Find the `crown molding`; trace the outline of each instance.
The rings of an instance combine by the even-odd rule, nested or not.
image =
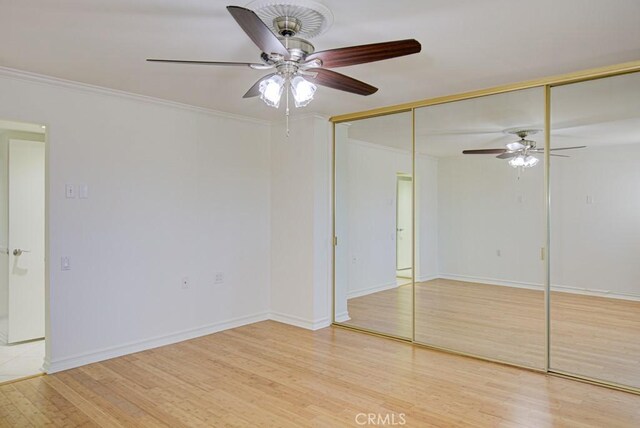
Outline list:
[[[65,88],[83,92],[93,93],[118,97],[138,101],[204,114],[213,116],[266,125],[271,125],[270,121],[255,118],[191,105],[149,96],[78,82],[12,68],[0,66],[0,77]]]

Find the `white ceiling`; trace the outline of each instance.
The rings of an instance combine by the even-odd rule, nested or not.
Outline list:
[[[322,87],[311,105],[292,114],[313,113],[334,115],[594,67],[640,59],[640,0],[395,0],[323,0],[335,16],[333,27],[326,33],[312,40],[317,50],[414,37],[424,45],[421,54],[336,70],[380,87],[379,92],[366,98]],[[145,63],[145,58],[152,57],[232,61],[257,61],[259,52],[224,8],[232,0],[0,0],[0,65],[218,110],[271,120],[281,118],[284,113],[267,107],[258,99],[242,100],[242,95],[264,72],[247,69]]]

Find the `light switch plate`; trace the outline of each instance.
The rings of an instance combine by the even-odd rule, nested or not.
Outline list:
[[[88,199],[89,195],[89,189],[87,184],[80,184],[78,187],[78,197],[81,199]]]
[[[66,184],[65,187],[65,192],[66,198],[71,199],[75,198],[76,196],[76,190],[75,185],[71,184]]]

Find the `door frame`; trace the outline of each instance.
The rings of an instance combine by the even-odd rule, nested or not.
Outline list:
[[[45,352],[41,369],[41,373],[14,380],[7,381],[8,384],[20,380],[30,378],[47,374],[51,358],[52,341],[51,336],[51,312],[50,308],[51,270],[50,232],[51,234],[50,219],[50,213],[51,209],[50,200],[50,147],[49,136],[50,128],[49,124],[44,121],[36,121],[32,122],[19,119],[7,118],[3,118],[3,120],[23,124],[38,126],[44,130],[44,192],[44,293],[44,317],[45,329],[44,334]]]

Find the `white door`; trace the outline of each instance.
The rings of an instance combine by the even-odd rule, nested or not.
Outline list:
[[[45,291],[44,287],[45,277],[45,235],[44,231],[45,219],[45,143],[20,140],[10,140],[9,145],[9,297],[8,330],[8,341],[11,343],[45,337]]]
[[[397,227],[397,237],[396,241],[397,247],[396,255],[397,261],[397,276],[411,276],[412,254],[412,181],[411,177],[402,176],[398,176],[397,185],[397,215],[396,219]]]

